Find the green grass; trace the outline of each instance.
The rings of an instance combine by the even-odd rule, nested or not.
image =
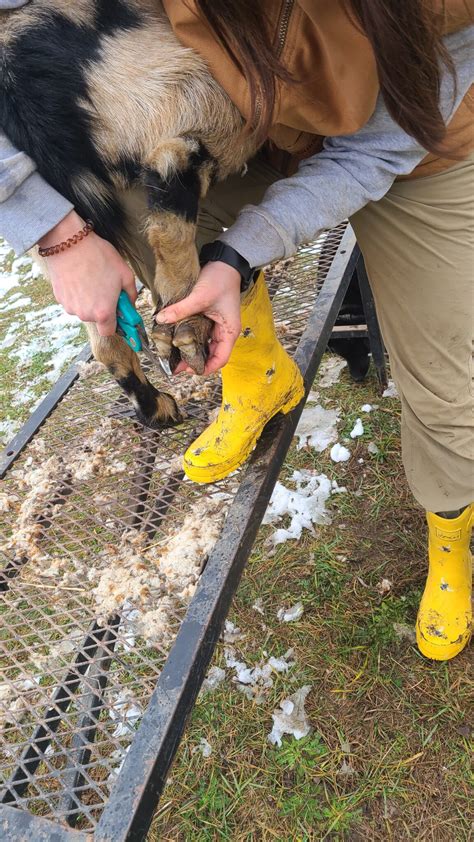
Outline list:
[[[373,377],[364,386],[354,386],[344,371],[339,384],[320,392],[325,405],[341,407],[340,439],[349,434],[357,417],[363,418],[364,437],[348,444],[354,455],[348,463],[333,465],[326,454],[291,449],[282,476],[283,483],[295,468],[317,469],[348,488],[348,493],[332,497],[333,522],[313,535],[305,531],[300,542],[287,542],[269,556],[266,540],[273,527],[262,527],[229,617],[246,635],[237,645],[239,656],[249,664],[256,663],[264,654],[279,656],[293,646],[297,665],[286,675],[278,676],[263,705],[255,705],[242,696],[228,678],[216,691],[201,698],[193,713],[149,836],[149,842],[187,840],[242,842],[258,840],[351,840],[429,840],[435,842],[460,842],[471,838],[469,715],[474,697],[469,675],[470,655],[467,651],[449,664],[426,663],[413,644],[397,637],[393,623],[413,627],[426,570],[424,517],[408,492],[400,460],[399,402],[380,398]],[[285,736],[281,749],[268,743],[272,712],[281,701],[305,683],[312,686],[306,705],[314,731],[300,742]],[[279,606],[304,602],[304,615],[297,623],[281,624],[275,616]],[[207,760],[195,749],[204,736],[214,751]],[[382,597],[376,587],[383,577],[392,581],[391,591]],[[380,404],[370,416],[359,411],[363,403]],[[257,598],[262,598],[264,617],[251,608]],[[213,662],[225,668],[221,645]],[[373,440],[380,450],[373,456],[366,449]]]

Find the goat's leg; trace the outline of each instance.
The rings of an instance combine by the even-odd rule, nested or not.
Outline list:
[[[195,243],[195,226],[180,219],[170,213],[162,213],[153,215],[148,231],[150,239],[160,251],[160,257],[157,261],[155,281],[161,305],[165,306],[183,299],[190,293],[199,274],[199,263]],[[208,341],[212,324],[211,320],[203,315],[195,315],[179,322],[175,325],[153,325],[152,333],[159,355],[170,359],[170,364],[177,361],[175,351],[199,374],[203,373],[207,357]]]
[[[190,293],[199,275],[200,268],[195,240],[199,200],[207,192],[215,165],[213,160],[199,142],[189,138],[176,138],[162,143],[154,152],[148,163],[145,175],[150,211],[147,227],[147,236],[155,254],[156,268],[154,283],[155,293],[163,307],[181,300]],[[203,374],[208,352],[208,342],[213,322],[203,315],[196,315],[180,322],[174,326],[156,324],[153,328],[153,336],[159,355],[173,362],[173,349],[177,349],[181,357],[199,374]]]
[[[90,323],[87,327],[92,349],[95,359],[103,363],[130,399],[135,409],[138,419],[145,425],[154,429],[172,425],[181,421],[181,415],[174,399],[166,393],[158,391],[146,377],[141,367],[137,354],[131,350],[125,341],[119,335],[104,337],[100,336],[95,325]]]

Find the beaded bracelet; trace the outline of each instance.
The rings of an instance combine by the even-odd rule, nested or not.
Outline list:
[[[90,220],[88,220],[82,229],[76,234],[59,244],[44,248],[42,247],[39,248],[39,255],[42,257],[47,257],[58,254],[75,245],[87,237],[90,232],[94,229],[94,223]]]

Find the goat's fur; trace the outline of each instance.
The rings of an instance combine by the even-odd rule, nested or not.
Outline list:
[[[199,203],[212,182],[240,169],[256,149],[252,137],[244,132],[240,114],[196,53],[180,45],[158,0],[32,0],[27,6],[11,12],[0,12],[1,77],[0,82],[0,126],[13,143],[34,160],[41,175],[73,203],[80,216],[94,221],[96,232],[114,244],[133,264],[134,246],[121,200],[122,193],[140,186],[146,190],[149,210],[144,225],[155,259],[155,274],[150,286],[158,307],[181,299],[190,291],[200,273],[194,235]],[[90,329],[94,355],[105,363],[132,399],[140,419],[153,427],[175,420],[180,416],[171,398],[158,393],[143,374],[137,358],[121,338],[103,339]],[[166,327],[153,332],[161,354],[171,355],[172,346],[200,373],[203,369],[209,322],[200,316],[172,330]]]

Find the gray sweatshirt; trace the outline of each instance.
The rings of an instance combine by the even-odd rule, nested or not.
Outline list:
[[[231,245],[255,267],[292,255],[301,243],[313,240],[321,230],[335,226],[370,202],[379,200],[387,193],[397,176],[409,174],[426,155],[426,151],[393,121],[380,96],[374,115],[361,130],[350,136],[327,138],[322,152],[302,162],[295,176],[280,180],[270,187],[259,206],[245,205],[234,224],[219,238]],[[73,207],[39,176],[32,161],[13,147],[0,131],[0,233],[20,255],[66,216]],[[452,57],[457,75],[456,93],[451,75],[444,72],[439,105],[447,123],[451,118],[474,79],[474,25],[445,38],[445,43]],[[29,0],[0,0],[0,8],[18,8]]]

